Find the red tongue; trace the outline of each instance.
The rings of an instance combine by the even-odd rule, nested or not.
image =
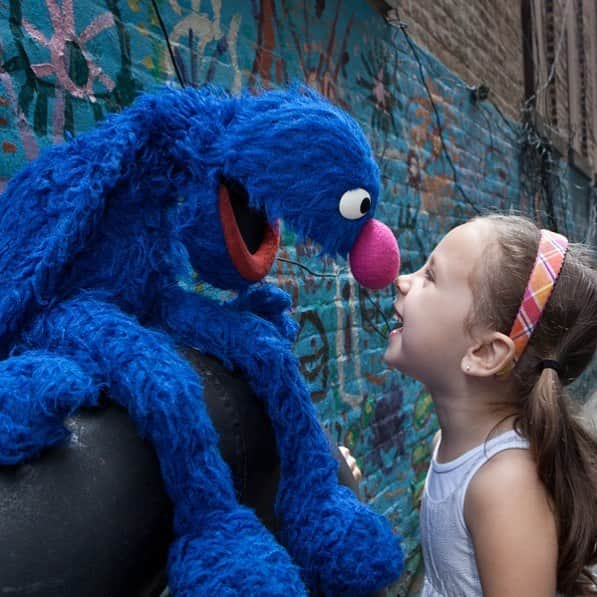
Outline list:
[[[274,227],[268,225],[262,243],[256,252],[252,253],[248,250],[238,226],[230,200],[229,192],[225,185],[220,185],[218,205],[220,217],[227,249],[231,259],[239,274],[248,281],[254,282],[265,277],[272,267],[280,242],[280,237],[278,224]]]

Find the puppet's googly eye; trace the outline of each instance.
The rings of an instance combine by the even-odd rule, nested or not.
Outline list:
[[[372,202],[369,193],[365,190],[361,188],[356,189],[345,192],[340,199],[339,208],[341,215],[347,219],[353,220],[361,218],[370,210]]]

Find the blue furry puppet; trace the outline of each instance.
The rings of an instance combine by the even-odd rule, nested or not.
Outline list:
[[[351,263],[372,286],[390,283],[393,273],[375,256],[384,251],[397,256],[380,223],[372,218],[378,197],[378,170],[362,132],[351,118],[312,92],[296,90],[236,98],[214,90],[185,89],[142,96],[128,109],[66,144],[53,147],[12,177],[0,202],[0,464],[13,464],[38,456],[41,450],[66,438],[63,419],[81,407],[96,405],[101,390],[128,410],[140,433],[155,446],[166,489],[174,506],[174,538],[169,557],[169,583],[174,595],[306,595],[307,589],[331,595],[364,595],[397,579],[402,563],[400,544],[384,518],[358,502],[349,489],[337,485],[337,466],[318,422],[292,346],[297,324],[286,314],[290,298],[278,288],[260,282],[271,267],[278,245],[277,219],[281,219],[300,236],[315,239],[329,255],[350,253]],[[202,401],[202,379],[176,351],[181,345],[192,346],[242,370],[256,395],[263,400],[276,436],[282,473],[275,508],[282,527],[278,543],[251,511],[237,503],[230,472],[218,452],[216,435]],[[176,281],[191,266],[202,281],[238,292],[238,298],[222,303],[184,290]],[[253,239],[243,238],[243,230],[253,231]]]

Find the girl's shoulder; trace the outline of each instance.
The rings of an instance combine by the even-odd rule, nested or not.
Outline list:
[[[508,449],[498,453],[481,466],[469,483],[464,502],[464,517],[467,525],[474,536],[475,530],[486,530],[491,527],[497,532],[506,532],[514,527],[520,532],[539,534],[543,531],[550,533],[554,526],[554,516],[547,490],[538,475],[538,471],[529,449]]]
[[[478,502],[491,501],[494,496],[511,501],[515,496],[532,490],[546,496],[546,491],[539,478],[537,468],[529,449],[512,448],[501,451],[491,457],[480,467],[471,480],[468,487],[465,503],[470,502],[474,503]]]

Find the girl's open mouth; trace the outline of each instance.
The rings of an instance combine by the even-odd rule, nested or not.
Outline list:
[[[402,316],[400,312],[396,309],[394,309],[394,315],[393,319],[394,323],[394,328],[391,330],[390,335],[391,336],[402,332],[404,325],[404,321]]]

